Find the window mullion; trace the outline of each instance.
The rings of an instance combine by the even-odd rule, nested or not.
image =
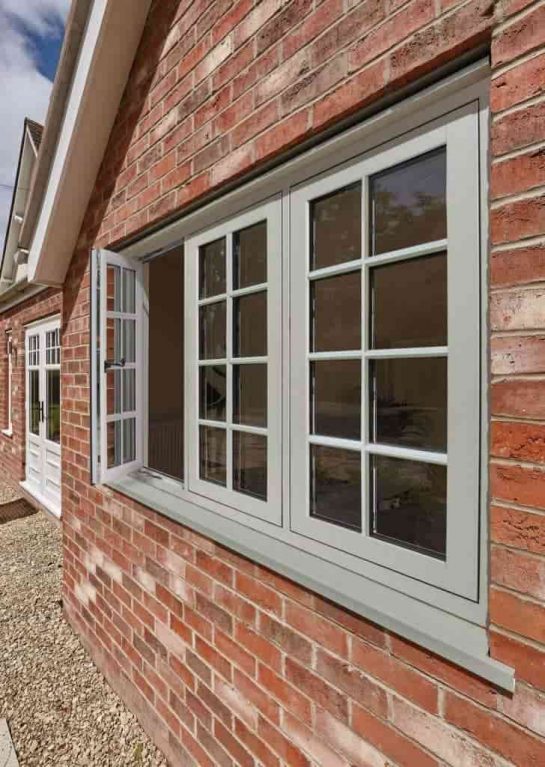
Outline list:
[[[361,441],[364,445],[370,438],[369,409],[370,392],[369,387],[369,365],[367,357],[369,346],[369,331],[372,308],[370,304],[369,277],[369,270],[368,266],[369,258],[370,225],[368,213],[369,185],[368,176],[364,176],[362,184],[361,206],[362,204],[361,221],[362,228],[361,247],[362,272],[361,276],[362,288],[361,306],[362,318],[362,329],[361,338],[362,348],[361,371]],[[362,507],[362,536],[370,535],[370,523],[371,515],[370,502],[371,494],[370,490],[372,478],[370,474],[370,463],[369,454],[363,449],[361,453]]]
[[[226,237],[226,288],[227,294],[226,317],[226,354],[227,358],[226,383],[226,488],[231,491],[233,487],[233,433],[232,429],[233,417],[233,316],[233,234],[229,233]]]

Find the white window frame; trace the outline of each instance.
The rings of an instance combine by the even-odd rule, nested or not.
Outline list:
[[[291,362],[292,390],[301,393],[291,404],[291,441],[293,474],[303,480],[292,484],[291,518],[293,531],[328,544],[343,552],[369,561],[427,584],[476,600],[478,591],[480,408],[480,336],[474,330],[480,326],[480,268],[479,193],[479,119],[477,102],[472,102],[383,146],[373,153],[295,189],[291,196],[291,252],[306,256],[291,259]],[[412,357],[448,358],[448,454],[436,452],[374,444],[367,438],[369,418],[368,362],[382,358]],[[368,337],[370,310],[368,302],[369,273],[375,267],[447,250],[448,290],[448,346],[392,350],[371,350]],[[375,454],[447,466],[447,538],[445,561],[370,535],[370,483],[371,479],[370,457]],[[372,175],[446,147],[447,167],[446,209],[448,230],[446,239],[378,255],[369,254],[368,182]],[[356,441],[310,435],[310,402],[309,361],[319,359],[356,359],[362,362],[362,438]],[[361,453],[362,497],[362,532],[309,516],[309,462],[310,444],[357,450]],[[361,271],[362,352],[310,353],[308,346],[310,335],[310,283],[318,278],[357,271]],[[357,182],[362,184],[362,259],[321,270],[310,271],[310,202]]]
[[[7,330],[5,336],[7,363],[6,397],[7,395],[6,412],[6,426],[1,432],[6,436],[12,436],[13,432],[13,418],[12,407],[13,397],[12,393],[13,379],[13,330]]]
[[[281,282],[282,253],[281,244],[282,219],[281,198],[276,198],[189,238],[185,244],[186,362],[185,366],[187,439],[188,457],[187,485],[189,490],[243,512],[276,524],[281,524],[281,504],[282,358],[282,305]],[[199,418],[199,376],[201,364],[199,360],[199,306],[226,300],[227,355],[225,361],[203,360],[203,364],[210,365],[215,363],[226,366],[227,408],[225,426],[227,437],[227,485],[223,488],[199,477],[199,425],[223,428],[215,421],[209,422]],[[267,297],[267,356],[250,358],[243,364],[267,363],[267,428],[236,425],[232,421],[233,362],[240,364],[242,359],[233,356],[232,341],[233,317],[232,313],[233,299],[250,294],[266,289]],[[232,489],[233,465],[233,450],[229,447],[234,430],[267,437],[267,501],[261,500]],[[232,286],[233,257],[232,244],[234,233],[263,221],[267,224],[267,283],[234,290]],[[199,251],[202,246],[222,238],[226,239],[226,293],[211,298],[199,299]]]
[[[487,627],[488,572],[487,473],[487,407],[488,377],[486,259],[488,244],[487,187],[489,64],[484,60],[422,90],[251,181],[123,248],[123,257],[140,261],[149,259],[207,231],[206,240],[219,222],[228,222],[279,195],[282,201],[282,412],[282,514],[280,523],[271,525],[269,521],[193,491],[190,486],[144,469],[126,470],[108,483],[112,488],[286,576],[385,627],[441,655],[504,688],[513,690],[513,670],[489,657]],[[478,233],[470,236],[478,266],[472,290],[471,319],[478,346],[477,380],[470,385],[478,391],[480,413],[476,414],[480,452],[465,457],[479,483],[472,500],[471,541],[466,540],[470,575],[459,590],[449,577],[429,579],[425,569],[416,573],[412,562],[392,567],[336,548],[313,531],[314,538],[297,530],[304,513],[294,507],[294,485],[301,482],[297,459],[293,460],[291,439],[294,422],[294,403],[302,402],[300,391],[289,399],[295,383],[292,378],[290,344],[298,344],[294,331],[292,270],[294,259],[305,257],[290,250],[290,217],[296,214],[290,204],[300,190],[364,162],[382,169],[386,163],[380,151],[404,152],[398,148],[414,138],[422,148],[422,137],[434,126],[446,125],[449,115],[466,108],[475,114],[469,154],[461,157],[460,173],[472,162],[478,190]],[[467,211],[467,203],[462,200],[453,217],[459,222]],[[99,420],[94,407],[93,437],[95,446]],[[459,311],[464,312],[463,290],[459,295]],[[462,234],[448,231],[448,239],[457,238]],[[449,458],[456,446],[449,444]],[[187,473],[187,429],[185,457]],[[452,546],[460,532],[447,545]],[[451,367],[459,370],[458,360]],[[453,278],[460,279],[461,269]],[[459,172],[454,166],[451,175]],[[388,544],[397,553],[398,547]]]

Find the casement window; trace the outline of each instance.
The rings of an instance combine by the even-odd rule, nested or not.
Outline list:
[[[13,362],[13,356],[14,352],[13,345],[13,338],[12,331],[7,331],[5,335],[5,380],[4,378],[5,406],[4,426],[3,433],[8,436],[11,436],[13,430],[12,411]]]
[[[94,477],[130,496],[506,687],[512,685],[511,671],[487,656],[486,473],[486,347],[485,304],[487,100],[486,65],[478,65],[303,153],[274,170],[124,249],[122,253],[96,252],[93,273]]]

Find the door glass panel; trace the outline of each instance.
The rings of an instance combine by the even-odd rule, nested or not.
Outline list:
[[[124,413],[136,411],[136,369],[131,369],[118,371],[123,379],[123,411]]]
[[[46,398],[47,407],[46,416],[46,435],[48,440],[56,443],[60,443],[60,370],[46,370],[46,387],[47,391]]]
[[[361,439],[361,360],[325,360],[311,363],[311,391],[311,419],[310,430],[312,434],[338,437],[357,440]]]
[[[427,346],[441,346],[447,344],[447,263],[446,254],[441,254],[416,258],[371,269],[372,317],[371,327],[372,345],[375,348],[401,348]]]
[[[123,270],[123,307],[122,311],[126,313],[134,313],[135,311],[136,275],[134,270],[125,268]]]
[[[233,299],[233,328],[234,334],[233,353],[235,357],[265,356],[267,352],[267,293],[263,291]]]
[[[310,269],[314,270],[361,258],[361,184],[357,183],[349,187],[337,191],[311,203],[311,258]]]
[[[265,500],[267,496],[267,437],[249,433],[234,431],[233,436],[233,487],[236,491]]]
[[[29,429],[32,434],[39,435],[40,413],[39,384],[39,370],[29,370]]]
[[[372,501],[373,517],[372,534],[391,541],[444,559],[446,551],[446,487],[447,471],[446,467],[409,460],[404,460],[382,456],[371,456],[373,478]]]
[[[200,368],[200,403],[199,412],[200,418],[207,420],[224,421],[226,414],[226,365],[221,366],[204,366]]]
[[[122,355],[126,363],[134,363],[136,360],[136,321],[131,319],[125,319],[123,322],[123,353]]]
[[[361,452],[316,445],[310,445],[310,469],[311,477],[310,510],[311,516],[345,527],[361,531]]]
[[[136,419],[134,418],[123,419],[123,462],[127,463],[135,460],[136,454],[135,446],[136,428]]]
[[[199,447],[200,459],[200,477],[207,481],[224,486],[226,485],[226,433],[224,429],[205,426],[199,426],[199,435],[200,443]]]
[[[447,238],[446,193],[446,149],[441,149],[375,175],[370,179],[371,231],[371,254],[375,255],[432,241]]]
[[[119,363],[123,356],[122,347],[122,340],[121,336],[122,320],[120,319],[108,317],[106,321],[106,352],[107,360],[111,362]]]
[[[226,241],[224,237],[199,248],[199,270],[200,298],[204,298],[226,293]]]
[[[122,409],[121,399],[122,383],[122,369],[114,368],[108,371],[105,377],[106,393],[106,409],[107,415],[111,415],[121,413]]]
[[[233,289],[238,289],[267,282],[267,225],[264,221],[234,233],[233,244]]]
[[[107,468],[112,468],[121,465],[122,461],[121,456],[121,434],[122,420],[117,420],[106,424],[106,436],[107,464]]]
[[[447,358],[425,358],[397,359],[374,360],[371,367],[374,390],[371,396],[372,400],[371,439],[375,442],[429,450],[446,451],[447,447]]]
[[[200,359],[222,359],[226,357],[226,304],[224,300],[219,302],[200,307],[199,312],[200,338]]]
[[[267,364],[252,364],[233,365],[233,386],[234,390],[233,403],[233,422],[251,426],[257,426],[266,427],[267,423]]]
[[[351,273],[313,281],[311,287],[311,351],[317,351],[359,350],[361,346],[361,277],[359,270]]]

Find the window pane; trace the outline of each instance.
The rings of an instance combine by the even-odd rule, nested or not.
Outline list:
[[[225,486],[226,484],[226,434],[225,430],[206,426],[201,426],[199,430],[200,446],[200,477],[207,481]]]
[[[371,234],[371,253],[374,255],[447,237],[446,194],[446,150],[442,149],[377,174],[370,179],[370,196],[372,229]]]
[[[239,492],[266,500],[267,496],[267,438],[264,436],[234,431],[233,436],[233,488]]]
[[[233,268],[233,287],[236,289],[267,282],[267,225],[264,221],[234,233]]]
[[[358,183],[315,201],[311,205],[311,259],[310,268],[313,270],[361,258],[361,184]]]
[[[122,369],[114,368],[113,369],[109,369],[106,375],[106,411],[108,415],[121,413],[121,398],[122,376]]]
[[[311,363],[311,380],[312,392],[311,415],[311,433],[359,440],[361,436],[361,360],[326,360]]]
[[[40,411],[39,388],[39,370],[29,370],[29,427],[31,434],[39,435]]]
[[[123,268],[123,312],[130,313],[134,313],[135,309],[136,299],[135,295],[136,279],[135,270]]]
[[[108,423],[106,427],[107,453],[107,468],[112,468],[121,464],[121,434],[122,420],[117,420]]]
[[[226,255],[226,241],[224,237],[215,241],[200,247],[199,251],[200,271],[200,297],[203,298],[226,293],[226,281],[225,277],[226,273],[225,261]]]
[[[446,253],[413,259],[371,269],[372,313],[372,347],[377,348],[400,348],[443,345],[447,345],[447,264]]]
[[[136,410],[136,371],[133,367],[133,369],[124,370],[120,371],[123,378],[123,412],[130,412]]]
[[[244,364],[233,366],[233,387],[234,391],[233,402],[233,421],[241,424],[266,427],[267,423],[267,364]]]
[[[377,442],[431,450],[446,451],[447,447],[447,358],[416,358],[414,359],[389,359],[373,361],[371,369],[374,381],[374,401],[372,405],[372,440]]]
[[[119,362],[123,356],[121,334],[122,320],[108,317],[106,321],[106,357],[109,362]]]
[[[132,363],[136,361],[136,320],[123,320],[123,357],[127,363]]]
[[[312,330],[311,349],[317,351],[357,350],[361,349],[361,278],[359,270],[355,272],[330,278],[313,281],[311,288],[311,326]]]
[[[108,264],[106,271],[106,289],[107,291],[106,298],[107,311],[122,311],[122,297],[121,274],[121,270],[119,266]]]
[[[418,549],[444,559],[446,550],[446,467],[381,456],[371,456],[371,462],[373,469],[373,490],[374,496],[372,506],[374,511],[373,534],[412,548]]]
[[[134,460],[136,456],[135,451],[136,423],[136,419],[133,418],[123,420],[123,462],[127,463]]]
[[[148,467],[181,480],[184,476],[184,371],[183,367],[184,345],[184,307],[183,248],[176,248],[163,256],[149,262],[149,361],[148,371],[149,395]]]
[[[233,353],[235,357],[265,356],[267,352],[267,295],[264,291],[234,299],[233,304],[233,328],[234,336]]]
[[[46,370],[46,377],[47,399],[47,416],[46,429],[47,439],[56,443],[60,443],[60,370]]]
[[[200,418],[211,420],[224,421],[226,413],[226,366],[206,366],[200,368],[200,401],[199,412]]]
[[[310,466],[311,485],[310,492],[310,515],[344,527],[361,530],[361,455],[359,451],[352,451],[315,445],[311,445]]]
[[[200,359],[222,359],[226,357],[226,304],[224,300],[219,302],[200,307],[199,311],[200,333]]]

